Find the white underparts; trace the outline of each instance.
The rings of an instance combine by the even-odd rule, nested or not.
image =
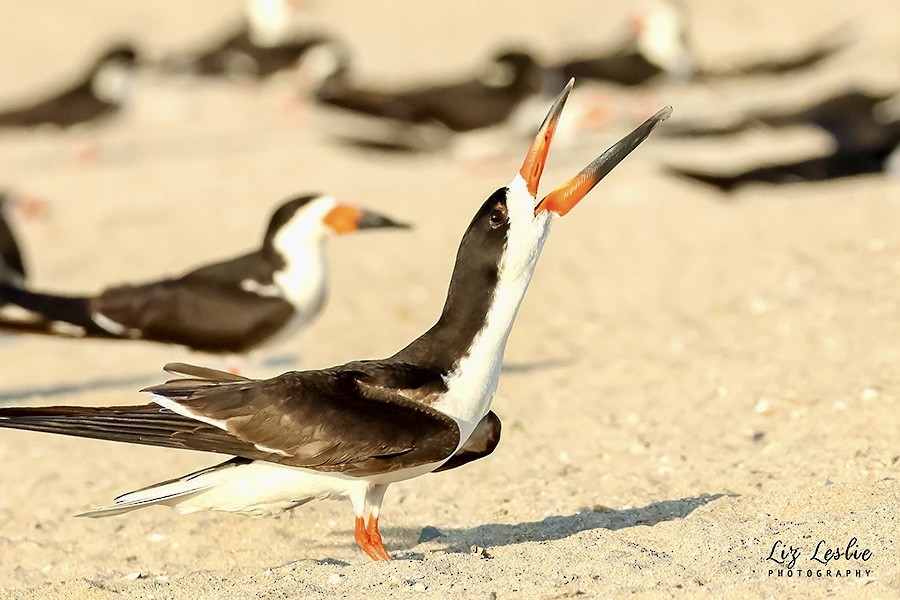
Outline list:
[[[87,512],[84,516],[110,516],[154,504],[168,505],[183,513],[210,510],[256,515],[275,515],[310,501],[350,497],[357,504],[363,505],[371,484],[366,480],[259,461],[235,465],[228,464],[171,482],[122,495],[112,505]]]

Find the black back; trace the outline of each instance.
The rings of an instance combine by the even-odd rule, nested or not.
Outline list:
[[[577,80],[583,80],[604,81],[630,87],[643,85],[663,73],[663,69],[647,60],[636,48],[629,46],[620,49],[609,54],[568,60],[548,69],[546,87],[555,91],[564,86],[567,81],[573,77]]]
[[[493,85],[480,77],[443,84],[426,84],[415,88],[397,91],[364,89],[348,83],[346,70],[340,71],[324,83],[316,93],[316,99],[323,104],[407,124],[440,123],[453,132],[466,132],[498,124],[507,119],[521,101],[541,90],[542,68],[530,54],[518,50],[496,54],[492,60],[492,66],[505,66],[512,71],[512,79],[501,85]]]
[[[272,46],[261,46],[255,43],[250,34],[249,25],[245,24],[236,31],[211,47],[188,56],[168,58],[163,65],[171,70],[184,71],[207,77],[238,76],[256,79],[264,79],[284,70],[294,67],[299,59],[311,48],[330,39],[325,36],[317,35],[291,40]]]
[[[679,169],[669,169],[673,174],[709,185],[725,192],[729,192],[748,184],[761,183],[780,185],[803,182],[817,182],[883,172],[886,160],[893,150],[893,146],[884,146],[879,148],[844,150],[838,150],[827,156],[811,158],[795,162],[757,167],[744,172],[732,175],[719,175]]]
[[[761,124],[774,128],[809,125],[818,127],[833,137],[839,148],[846,150],[857,148],[872,148],[892,144],[894,125],[883,123],[876,118],[875,111],[877,105],[891,98],[893,94],[871,94],[857,90],[848,90],[798,110],[775,110],[769,109],[753,111],[741,120],[722,126],[710,126],[691,124],[666,128],[665,135],[673,137],[698,137],[732,135]]]

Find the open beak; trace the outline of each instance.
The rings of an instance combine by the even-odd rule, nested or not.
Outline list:
[[[569,212],[587,193],[630,153],[645,140],[656,126],[671,116],[672,108],[668,106],[658,112],[606,151],[586,167],[577,175],[543,198],[535,208],[535,215],[545,211],[550,211],[562,216]],[[520,172],[528,187],[529,192],[536,197],[537,188],[546,161],[553,135],[563,107],[575,80],[570,80],[566,87],[552,105],[527,155]]]
[[[530,194],[536,198],[539,182],[545,166],[551,143],[557,127],[558,122],[570,92],[574,84],[574,78],[572,78],[553,103],[538,132],[527,154],[519,172],[525,183]]]
[[[361,229],[382,228],[411,228],[409,224],[399,222],[380,214],[348,204],[338,204],[325,216],[324,223],[337,235],[352,233]]]

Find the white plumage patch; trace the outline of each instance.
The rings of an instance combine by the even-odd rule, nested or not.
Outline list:
[[[157,394],[151,394],[151,400],[155,403],[175,413],[185,417],[209,424],[222,430],[227,432],[227,423],[224,421],[212,419],[203,415],[199,415],[194,413],[182,405],[175,401]]]
[[[242,290],[264,297],[281,297],[281,290],[277,285],[271,284],[264,284],[252,279],[245,279],[241,281],[240,286]]]
[[[253,444],[257,449],[262,451],[287,457],[292,455],[280,449],[268,447],[261,444]]]
[[[41,315],[37,313],[14,304],[7,304],[0,307],[0,314],[2,314],[4,320],[12,322],[29,323],[37,322],[41,319]]]
[[[97,98],[112,104],[122,104],[128,100],[132,92],[135,82],[134,70],[130,66],[118,61],[111,61],[101,67],[99,71],[95,74],[91,84],[92,91]]]
[[[693,62],[688,49],[685,44],[686,27],[685,14],[668,0],[654,0],[647,8],[643,16],[644,26],[637,39],[639,49],[645,58],[671,75],[681,77],[689,76],[693,68]]]
[[[506,343],[519,308],[532,276],[552,221],[552,213],[544,212],[534,216],[535,199],[530,194],[523,179],[518,175],[508,186],[507,207],[510,223],[506,246],[499,265],[498,280],[493,301],[487,313],[484,327],[475,337],[467,353],[459,362],[455,370],[444,377],[448,392],[433,406],[455,419],[460,428],[460,446],[464,443],[489,409],[498,385]]]
[[[132,328],[127,328],[123,325],[98,312],[96,312],[91,315],[93,322],[106,331],[114,335],[124,336],[129,338],[136,339],[140,338],[141,334],[140,330]]]
[[[299,318],[305,321],[315,316],[323,306],[327,290],[327,272],[324,251],[324,242],[329,231],[324,224],[324,217],[336,206],[337,202],[333,197],[323,196],[311,201],[296,212],[291,220],[282,226],[273,239],[273,246],[287,264],[273,274],[274,285],[280,289],[282,295],[295,306]]]
[[[86,332],[83,327],[62,321],[54,321],[49,324],[49,330],[56,334],[78,337],[83,337]]]

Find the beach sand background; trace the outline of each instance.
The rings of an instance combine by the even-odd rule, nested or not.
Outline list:
[[[0,437],[0,598],[105,598],[526,597],[897,597],[900,589],[900,300],[900,181],[876,177],[780,188],[751,187],[728,198],[664,175],[663,162],[725,169],[826,150],[826,137],[803,129],[776,133],[757,130],[730,141],[679,143],[654,137],[555,227],[513,331],[494,408],[504,421],[503,441],[493,455],[468,467],[392,486],[385,501],[381,526],[393,563],[372,563],[354,546],[349,503],[312,503],[277,519],[207,513],[182,516],[160,506],[105,520],[74,519],[71,514],[109,502],[115,495],[215,463],[216,456],[3,430]],[[290,81],[280,78],[263,86],[175,81],[144,75],[132,109],[113,121],[78,132],[44,131],[0,134],[0,182],[52,201],[49,218],[17,226],[36,288],[87,293],[109,283],[144,280],[238,253],[257,244],[271,208],[291,194],[321,190],[415,223],[411,232],[379,232],[331,241],[331,300],[323,316],[300,336],[250,357],[246,374],[259,377],[391,354],[433,323],[442,305],[458,239],[483,198],[512,178],[528,142],[509,142],[510,152],[478,166],[446,156],[385,156],[340,148],[314,127],[310,111],[293,103]],[[576,172],[639,119],[673,103],[677,117],[721,119],[754,105],[794,106],[852,83],[885,90],[900,85],[897,3],[888,0],[688,2],[700,60],[715,66],[794,50],[847,23],[858,42],[834,60],[803,75],[610,93],[634,114],[555,153],[543,178],[545,191]],[[349,40],[363,80],[395,84],[470,72],[493,48],[527,42],[549,59],[610,41],[629,12],[628,3],[453,2],[318,0],[309,4],[310,21]],[[138,2],[6,2],[0,24],[1,104],[30,97],[71,77],[110,39],[132,38],[152,57],[213,37],[236,18],[237,6],[214,0]],[[175,359],[222,367],[222,359],[175,348],[128,343],[2,337],[0,346],[0,403],[13,405],[142,403],[138,388],[165,379],[160,366]],[[827,568],[854,571],[850,577],[806,577],[816,544],[845,548],[853,537],[871,559],[833,561]],[[770,551],[777,542],[801,548],[801,576],[770,576]],[[88,165],[75,159],[73,149],[85,138],[100,140],[101,157]]]

